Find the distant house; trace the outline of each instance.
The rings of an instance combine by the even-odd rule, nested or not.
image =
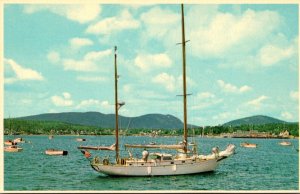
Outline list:
[[[290,134],[289,133],[286,129],[284,132],[280,132],[279,136],[282,137],[289,137]]]

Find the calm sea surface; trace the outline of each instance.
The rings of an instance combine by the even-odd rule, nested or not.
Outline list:
[[[121,190],[220,190],[299,190],[299,157],[298,153],[293,146],[281,146],[277,144],[283,140],[277,139],[257,139],[207,138],[194,138],[198,144],[199,153],[204,154],[209,154],[213,146],[219,146],[220,150],[224,150],[229,143],[236,144],[236,154],[220,162],[215,172],[192,175],[149,177],[111,177],[98,173],[91,168],[88,161],[76,147],[80,145],[111,145],[114,141],[114,136],[79,136],[82,138],[87,138],[87,142],[76,142],[77,136],[56,136],[50,141],[47,136],[21,136],[26,140],[32,143],[19,144],[23,147],[23,151],[19,153],[4,153],[4,191],[43,190],[49,191],[54,190],[65,191],[84,190],[88,191]],[[181,142],[181,137],[159,137],[155,138],[147,137],[120,137],[120,143],[147,143],[152,142],[168,144]],[[66,156],[49,156],[44,154],[44,151],[50,148],[63,149],[70,153]],[[246,141],[258,144],[258,147],[253,149],[240,147],[240,143]],[[114,152],[94,151],[91,155],[98,155],[109,154],[112,159],[114,156]],[[298,148],[298,140],[294,139],[290,140],[294,146]],[[122,154],[128,154],[122,146]],[[12,139],[12,136],[5,136],[4,139]],[[141,156],[141,150],[137,150],[137,155]]]

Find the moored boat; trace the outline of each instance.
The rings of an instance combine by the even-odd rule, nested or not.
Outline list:
[[[240,144],[242,147],[251,148],[256,148],[257,146],[257,144],[245,142],[244,142]]]
[[[76,138],[76,141],[80,142],[85,141],[87,140],[84,138]]]
[[[24,149],[15,145],[10,145],[12,146],[5,146],[4,149],[5,152],[20,152]]]
[[[5,140],[4,144],[7,145],[17,145],[17,143],[12,140]]]
[[[288,146],[292,145],[291,142],[285,141],[283,141],[279,143],[280,145],[284,146]]]
[[[210,158],[200,158],[195,148],[191,154],[188,149],[189,143],[188,145],[187,108],[187,97],[188,95],[186,91],[186,76],[185,45],[186,43],[184,35],[184,15],[183,4],[181,5],[182,25],[182,40],[181,44],[183,45],[182,51],[183,55],[183,95],[183,113],[184,117],[183,122],[183,131],[184,131],[182,144],[165,145],[163,144],[149,144],[145,145],[141,144],[125,144],[125,148],[129,153],[129,157],[123,157],[119,154],[118,125],[118,109],[125,104],[118,101],[118,94],[117,92],[119,75],[117,73],[117,64],[116,62],[117,56],[116,52],[118,47],[115,47],[115,66],[114,64],[115,72],[115,150],[105,146],[101,147],[96,147],[97,150],[115,151],[115,160],[113,161],[106,158],[101,158],[97,156],[90,159],[91,155],[87,150],[91,148],[91,150],[95,150],[94,146],[78,147],[87,159],[88,158],[93,169],[100,173],[117,176],[150,176],[173,175],[193,174],[214,171],[217,167],[218,164],[216,155]],[[178,152],[175,154],[165,153],[164,151],[159,153],[155,152],[149,153],[147,149],[161,150],[163,149],[168,150],[172,149]],[[143,149],[142,153],[142,157],[134,157],[130,149]]]
[[[63,150],[49,149],[45,151],[45,154],[50,155],[67,155],[68,153],[68,151]]]
[[[13,140],[13,142],[18,143],[25,143],[25,140],[24,139],[20,137],[21,138],[17,138]]]

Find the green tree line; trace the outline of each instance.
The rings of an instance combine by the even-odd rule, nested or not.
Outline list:
[[[20,134],[27,135],[89,135],[113,135],[116,131],[112,128],[104,128],[93,126],[86,126],[66,123],[53,121],[19,120],[21,119],[4,119],[4,135],[16,135]],[[249,131],[254,130],[260,132],[265,132],[277,135],[281,132],[287,130],[292,135],[298,137],[299,135],[299,128],[298,123],[287,123],[285,124],[273,124],[255,125],[227,126],[206,126],[203,132],[203,127],[196,127],[188,131],[188,136],[201,135],[204,131],[204,135],[219,135],[223,133],[231,133],[239,131]],[[160,135],[177,136],[183,134],[183,129],[123,129],[121,128],[119,133],[122,135]]]

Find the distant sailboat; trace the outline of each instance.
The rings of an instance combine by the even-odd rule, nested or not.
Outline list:
[[[97,172],[109,175],[126,176],[146,176],[169,175],[174,175],[191,174],[207,172],[215,170],[218,164],[217,161],[217,157],[202,159],[194,152],[189,155],[187,133],[187,106],[186,99],[187,95],[186,90],[186,80],[185,43],[186,45],[184,27],[184,9],[182,3],[181,7],[182,23],[182,46],[183,60],[183,96],[184,128],[183,143],[178,145],[160,145],[154,144],[144,145],[140,144],[136,145],[130,144],[125,144],[125,148],[143,148],[142,158],[137,158],[133,157],[131,152],[129,152],[129,157],[124,158],[120,157],[119,151],[118,130],[118,109],[121,107],[118,101],[117,84],[117,80],[118,76],[117,71],[117,65],[116,61],[117,57],[116,51],[117,49],[115,46],[115,123],[116,121],[115,129],[116,133],[115,134],[116,139],[115,144],[115,149],[107,149],[110,147],[96,147],[92,149],[105,150],[111,150],[116,152],[114,162],[110,161],[106,158],[102,160],[97,156],[90,160],[90,164]],[[146,149],[182,150],[184,152],[173,155],[162,152],[160,153],[155,152],[150,154]],[[92,148],[92,146],[84,147],[80,145],[81,152],[88,158],[92,156],[87,150]]]

